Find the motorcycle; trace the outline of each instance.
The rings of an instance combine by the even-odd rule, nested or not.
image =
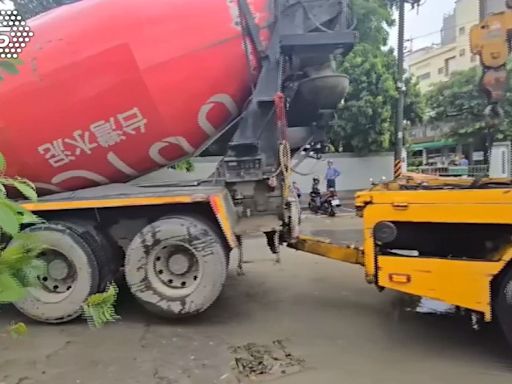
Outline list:
[[[313,183],[310,195],[309,207],[310,211],[316,214],[324,214],[330,217],[336,216],[336,208],[341,206],[341,203],[336,191],[332,188],[328,190],[325,194],[322,194],[319,187],[320,181],[317,177],[313,178]]]

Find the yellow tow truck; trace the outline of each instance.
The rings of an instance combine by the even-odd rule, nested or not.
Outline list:
[[[340,246],[324,240],[302,237],[289,247],[349,263],[364,265],[366,280],[380,289],[388,288],[410,294],[442,301],[471,311],[475,318],[487,322],[497,318],[508,340],[512,345],[512,179],[484,179],[440,178],[405,173],[400,179],[376,185],[367,191],[356,194],[356,212],[364,220],[364,243],[362,248]],[[498,124],[502,115],[500,104],[504,99],[507,82],[506,62],[510,52],[510,38],[512,30],[512,1],[507,1],[507,11],[490,15],[471,29],[471,49],[473,54],[479,55],[483,69],[481,85],[489,100],[489,106],[485,112],[489,118],[489,124]]]

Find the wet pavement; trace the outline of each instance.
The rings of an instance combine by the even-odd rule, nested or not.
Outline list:
[[[500,333],[491,325],[477,332],[472,329],[469,321],[461,316],[422,314],[409,310],[416,302],[409,297],[389,291],[379,292],[364,281],[362,268],[343,264],[290,250],[282,251],[282,265],[276,265],[266,250],[263,239],[251,239],[246,241],[246,276],[238,276],[232,271],[222,295],[212,308],[198,317],[176,322],[159,319],[144,310],[126,293],[121,296],[118,310],[123,319],[100,330],[90,330],[84,320],[57,326],[42,325],[29,322],[29,334],[20,340],[0,335],[0,383],[5,384],[90,384],[104,383],[143,384],[184,384],[237,383],[229,373],[233,356],[231,347],[249,343],[270,344],[275,340],[283,340],[290,353],[306,362],[300,372],[271,381],[278,384],[335,383],[466,383],[509,383],[512,379],[512,351],[506,346]],[[361,221],[348,214],[332,219],[309,216],[304,217],[304,229],[311,234],[349,242],[361,241]],[[0,312],[0,327],[6,327],[10,321],[26,320],[8,307]]]

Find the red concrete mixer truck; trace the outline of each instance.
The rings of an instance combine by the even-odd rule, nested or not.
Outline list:
[[[277,242],[297,234],[299,210],[289,184],[290,157],[298,151],[316,154],[323,149],[325,127],[348,90],[348,78],[335,72],[332,62],[350,52],[357,39],[348,0],[91,0],[83,0],[48,11],[27,21],[34,35],[20,55],[19,74],[6,77],[0,84],[0,150],[9,162],[8,175],[26,177],[35,183],[42,198],[35,202],[24,202],[24,206],[46,221],[26,228],[25,232],[36,233],[46,246],[41,258],[47,263],[47,271],[25,299],[15,304],[20,311],[35,320],[53,323],[65,322],[79,315],[83,301],[122,273],[133,295],[148,309],[168,317],[182,317],[202,312],[213,303],[223,288],[230,251],[240,246],[241,235],[263,231],[273,252]],[[224,156],[212,178],[184,185],[164,178],[152,184],[140,184],[132,180],[185,158],[197,155],[207,148]]]

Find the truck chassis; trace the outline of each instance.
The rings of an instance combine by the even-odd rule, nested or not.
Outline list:
[[[82,304],[88,296],[103,290],[109,283],[124,278],[133,294],[145,307],[156,313],[170,317],[183,317],[203,311],[212,304],[220,293],[225,281],[230,251],[238,245],[234,230],[238,220],[235,209],[227,191],[223,187],[207,186],[185,187],[143,187],[113,184],[100,187],[46,197],[37,202],[24,203],[24,207],[44,219],[44,223],[27,227],[25,231],[36,235],[46,249],[40,256],[48,266],[46,275],[38,276],[40,287],[31,288],[27,298],[15,304],[20,311],[36,320],[51,323],[66,322],[80,315]],[[16,246],[15,240],[8,246]]]

